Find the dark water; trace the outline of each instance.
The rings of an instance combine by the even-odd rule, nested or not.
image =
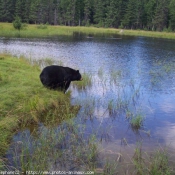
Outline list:
[[[10,39],[0,38],[0,52],[6,52],[16,56],[22,55],[28,58],[40,60],[47,58],[53,59],[55,64],[61,63],[65,66],[79,69],[83,73],[90,75],[92,79],[92,86],[88,87],[84,90],[79,90],[73,86],[68,89],[72,91],[72,103],[81,105],[80,111],[75,120],[86,128],[84,131],[84,137],[87,137],[95,133],[95,135],[100,142],[99,147],[100,153],[102,157],[111,157],[120,152],[127,160],[127,156],[133,154],[135,146],[139,140],[146,151],[152,151],[154,148],[167,146],[172,151],[174,151],[175,145],[175,41],[171,40],[139,37],[124,37],[120,38],[104,37],[98,37],[88,38],[84,36],[79,37],[67,38],[62,37],[49,39]],[[144,119],[142,127],[137,130],[133,129],[130,124],[127,117],[128,114],[137,115],[142,115]],[[24,130],[15,135],[12,142],[22,141],[25,142],[30,135],[30,130]],[[7,157],[12,156],[9,150]],[[110,112],[109,105],[112,109]]]

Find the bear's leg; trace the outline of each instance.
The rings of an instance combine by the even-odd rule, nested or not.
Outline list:
[[[69,87],[71,82],[72,81],[66,81],[65,84],[64,90],[65,88],[64,93],[65,93]]]

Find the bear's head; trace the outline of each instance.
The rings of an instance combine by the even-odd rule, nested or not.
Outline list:
[[[79,70],[78,70],[74,71],[74,72],[72,76],[72,81],[81,81],[82,79],[82,77],[80,73],[79,74]]]

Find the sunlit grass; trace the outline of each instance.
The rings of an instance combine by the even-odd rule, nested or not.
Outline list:
[[[91,26],[92,27],[75,26],[77,27],[61,26],[53,26],[44,24],[38,25],[29,25],[31,24],[25,25],[25,27],[19,32],[20,31],[14,29],[12,23],[0,23],[0,36],[9,37],[26,37],[30,38],[37,37],[43,37],[62,36],[73,36],[74,33],[83,33],[89,36],[90,35],[100,35],[105,36],[106,34],[119,35],[124,36],[122,35],[135,36],[142,36],[151,37],[164,38],[175,39],[175,33],[165,32],[146,31],[142,30],[130,30],[110,28],[99,28]]]

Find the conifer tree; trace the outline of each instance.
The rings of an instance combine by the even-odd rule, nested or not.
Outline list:
[[[100,27],[110,27],[136,29],[140,29],[157,30],[161,31],[165,28],[169,28],[174,31],[175,29],[175,0],[0,0],[0,22],[12,22],[15,16],[19,16],[21,18],[22,22],[39,24],[40,23],[47,23],[56,25],[60,24],[72,26],[79,25],[88,25],[94,24]]]
[[[17,16],[21,18],[22,20],[23,22],[25,17],[25,12],[26,8],[25,10],[25,4],[26,0],[16,0],[15,9],[15,16]]]
[[[137,23],[137,16],[138,10],[137,12],[138,6],[138,2],[134,0],[129,0],[127,4],[126,11],[126,12],[122,21],[122,23],[124,27],[132,29],[136,27]]]
[[[105,25],[105,21],[107,8],[105,7],[107,7],[109,3],[108,2],[110,1],[104,0],[94,0],[94,21],[97,25],[98,24],[99,27],[104,27]]]
[[[119,27],[120,23],[121,17],[122,0],[110,0],[110,2],[108,6],[107,6],[106,21],[106,26],[109,27]]]
[[[161,31],[165,28],[167,27],[168,23],[168,0],[158,0],[157,3],[155,11],[155,14],[153,22],[154,25],[156,30]]]
[[[24,16],[23,21],[27,23],[29,23],[30,7],[30,0],[25,0],[24,7]]]
[[[91,10],[92,6],[91,8],[92,1],[89,0],[85,0],[84,3],[84,23],[85,25],[89,25],[90,24]]]
[[[39,19],[38,21],[39,11],[40,0],[31,0],[30,8],[29,21],[30,23],[34,23],[34,24],[38,23]]]
[[[169,26],[174,32],[175,30],[175,0],[171,0],[169,6],[169,10],[170,22]]]
[[[0,21],[5,22],[12,22],[13,20],[13,12],[12,14],[13,10],[13,1],[9,0],[0,0]]]
[[[84,0],[76,0],[76,2],[75,9],[76,7],[75,12],[75,21],[76,23],[75,24],[80,26],[81,24],[82,26],[82,22],[84,17],[84,7],[85,9],[84,5],[85,7]]]

